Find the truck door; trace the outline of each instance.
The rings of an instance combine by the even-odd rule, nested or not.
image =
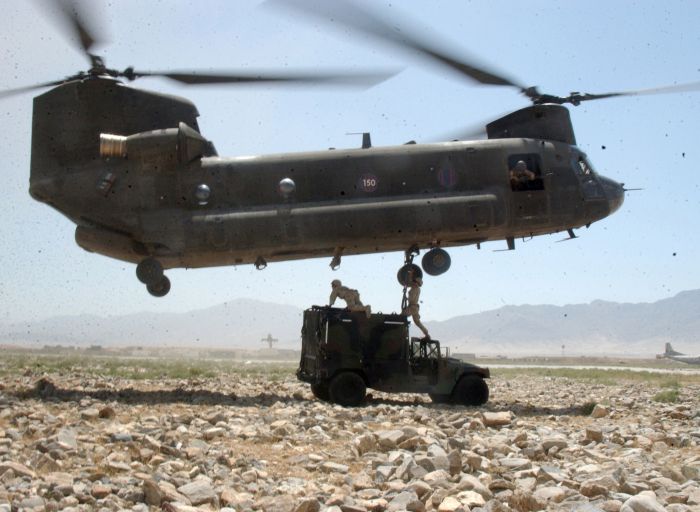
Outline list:
[[[409,374],[409,368],[407,349],[407,343],[408,327],[405,321],[388,319],[375,321],[370,325],[371,333],[365,337],[366,343],[364,349],[365,355],[364,359],[368,368],[367,373],[371,382],[369,384],[386,391],[400,390],[405,388],[405,380]]]

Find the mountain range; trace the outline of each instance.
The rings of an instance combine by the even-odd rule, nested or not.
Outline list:
[[[664,343],[671,342],[677,350],[692,354],[700,354],[700,290],[690,290],[653,303],[620,303],[601,301],[563,306],[543,305],[506,306],[481,313],[458,316],[444,321],[425,322],[432,336],[454,351],[474,353],[481,355],[587,355],[652,356],[663,351]],[[279,341],[275,348],[298,348],[303,310],[297,307],[248,299],[236,299],[213,307],[184,313],[140,313],[118,316],[79,315],[58,317],[32,322],[0,324],[0,343],[37,347],[47,345],[100,346],[159,346],[235,348],[266,348],[263,338],[270,334]]]

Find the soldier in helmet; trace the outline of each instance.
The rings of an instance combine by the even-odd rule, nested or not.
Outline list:
[[[421,323],[419,309],[420,309],[419,300],[421,291],[422,281],[420,277],[415,276],[413,271],[409,270],[408,273],[408,288],[407,300],[408,304],[402,312],[403,315],[407,316],[411,316],[414,323],[424,334],[424,340],[428,341],[431,339],[426,327]]]
[[[332,291],[329,300],[329,306],[332,306],[335,302],[336,298],[340,298],[346,302],[346,306],[349,311],[364,311],[367,317],[369,318],[371,314],[371,309],[370,305],[364,306],[360,300],[359,294],[357,290],[351,289],[342,285],[341,281],[336,279],[332,281],[331,285],[332,287]]]
[[[519,160],[510,171],[510,181],[512,190],[527,190],[528,186],[528,183],[536,179],[536,174],[529,169],[525,161]]]

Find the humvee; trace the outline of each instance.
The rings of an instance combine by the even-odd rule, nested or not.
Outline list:
[[[481,405],[487,402],[490,390],[484,379],[489,378],[490,370],[449,357],[449,350],[442,348],[437,340],[409,338],[409,322],[406,316],[395,314],[372,314],[368,318],[364,312],[351,312],[345,309],[321,306],[314,306],[304,311],[301,358],[297,374],[298,379],[311,384],[311,391],[317,398],[346,406],[359,405],[365,398],[367,388],[388,392],[428,393],[434,402],[470,405]]]

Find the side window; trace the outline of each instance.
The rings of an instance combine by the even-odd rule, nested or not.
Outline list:
[[[512,191],[521,191],[544,190],[544,183],[542,177],[542,171],[539,154],[515,154],[508,157],[509,178]]]

